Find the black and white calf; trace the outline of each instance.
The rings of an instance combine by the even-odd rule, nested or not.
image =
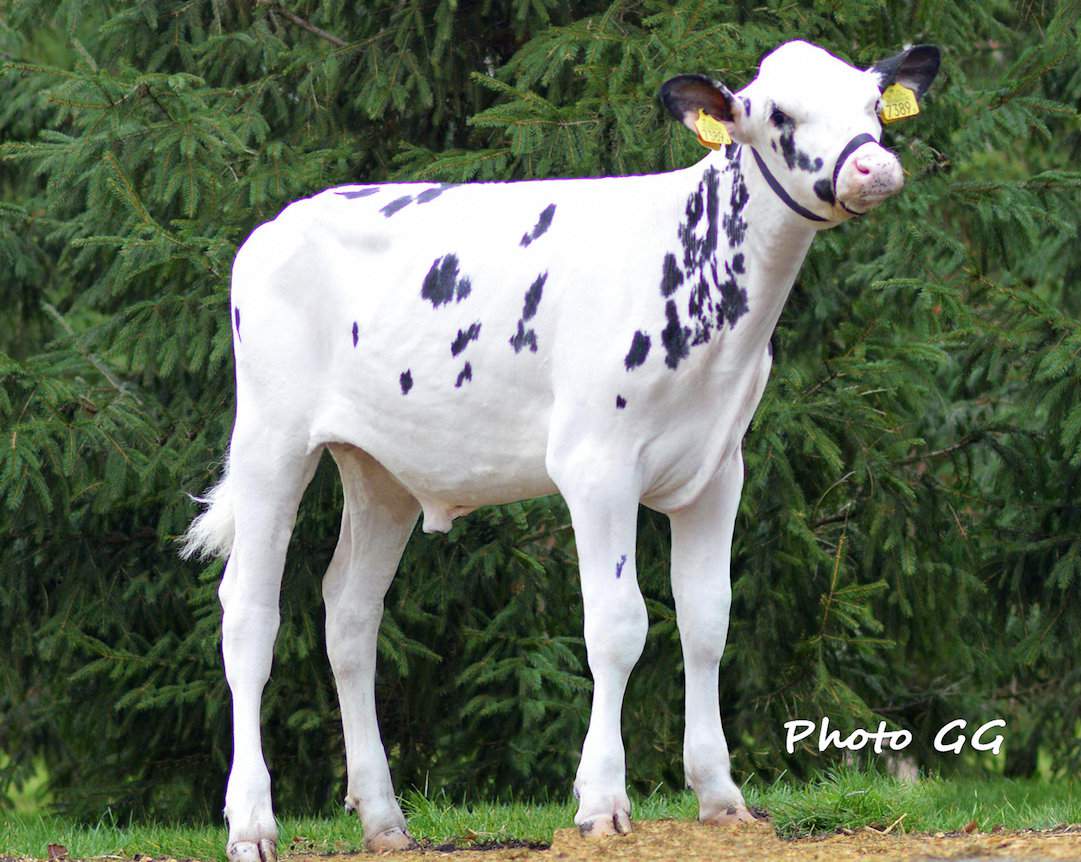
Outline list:
[[[737,94],[702,76],[677,76],[661,89],[665,106],[692,131],[704,115],[722,123],[733,141],[691,167],[664,174],[615,178],[459,185],[360,185],[335,188],[291,205],[252,234],[235,257],[232,292],[237,409],[226,473],[188,533],[185,553],[229,555],[221,587],[224,664],[233,699],[234,753],[226,800],[231,861],[273,860],[277,835],[260,739],[260,699],[271,665],[284,560],[299,501],[324,448],[340,467],[345,499],[339,543],[324,582],[328,649],[341,701],[348,765],[347,804],[358,809],[370,849],[404,848],[412,843],[394,793],[377,723],[373,684],[382,602],[419,513],[425,530],[446,531],[454,518],[480,506],[560,492],[568,504],[576,535],[585,612],[585,640],[594,683],[593,708],[574,787],[580,803],[574,820],[587,835],[630,830],[620,715],[625,686],[645,640],[647,619],[634,568],[636,510],[640,503],[670,515],[672,538],[672,584],[685,659],[686,700],[685,771],[705,821],[715,823],[750,817],[731,775],[718,704],[718,667],[728,627],[730,541],[743,479],[741,441],[770,373],[769,338],[814,234],[869,210],[903,186],[900,162],[879,144],[881,90],[896,82],[920,99],[938,70],[938,49],[920,45],[864,71],[804,42],[788,42],[766,57],[755,80]]]

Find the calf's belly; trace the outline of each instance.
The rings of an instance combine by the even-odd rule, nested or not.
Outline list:
[[[492,400],[473,399],[453,406],[407,403],[408,395],[381,399],[358,397],[353,400],[338,398],[332,408],[322,411],[312,430],[313,444],[345,443],[364,450],[388,470],[422,505],[426,532],[449,530],[453,519],[481,506],[513,502],[557,492],[545,467],[549,409],[535,407],[527,412],[511,410]]]

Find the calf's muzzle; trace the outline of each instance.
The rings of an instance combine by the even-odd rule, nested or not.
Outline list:
[[[900,162],[894,154],[883,147],[870,134],[862,134],[853,138],[839,156],[834,169],[833,182],[835,199],[843,209],[853,215],[861,215],[882,201],[900,191],[905,183]]]

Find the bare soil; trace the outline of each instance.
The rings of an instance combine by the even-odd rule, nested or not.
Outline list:
[[[1068,827],[1047,831],[934,834],[903,834],[866,828],[854,833],[790,840],[778,837],[770,824],[762,822],[731,828],[708,827],[693,821],[636,822],[634,834],[596,839],[582,839],[574,828],[556,831],[550,848],[510,847],[453,850],[429,848],[418,851],[380,855],[354,854],[333,857],[336,862],[433,862],[437,858],[452,862],[602,862],[780,862],[928,862],[940,860],[1043,862],[1066,860],[1081,862],[1081,827]],[[327,857],[288,854],[287,862],[327,862]]]
[[[585,839],[573,828],[556,831],[551,846],[515,842],[499,845],[479,845],[456,848],[451,845],[430,846],[412,851],[384,854],[316,854],[285,850],[282,862],[453,862],[738,862],[948,862],[1081,862],[1081,824],[1045,830],[943,833],[913,833],[867,828],[857,831],[790,840],[779,837],[767,820],[728,828],[708,827],[693,821],[637,821],[632,835]],[[178,862],[170,857],[155,858],[138,854],[131,861],[119,856],[102,857],[95,862]],[[0,862],[34,862],[38,859],[0,855]],[[69,862],[66,855],[50,854],[49,862]]]

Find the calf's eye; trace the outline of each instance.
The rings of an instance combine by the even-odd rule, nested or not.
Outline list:
[[[774,107],[771,112],[770,117],[771,123],[778,127],[792,124],[792,119],[786,114],[778,108]]]

